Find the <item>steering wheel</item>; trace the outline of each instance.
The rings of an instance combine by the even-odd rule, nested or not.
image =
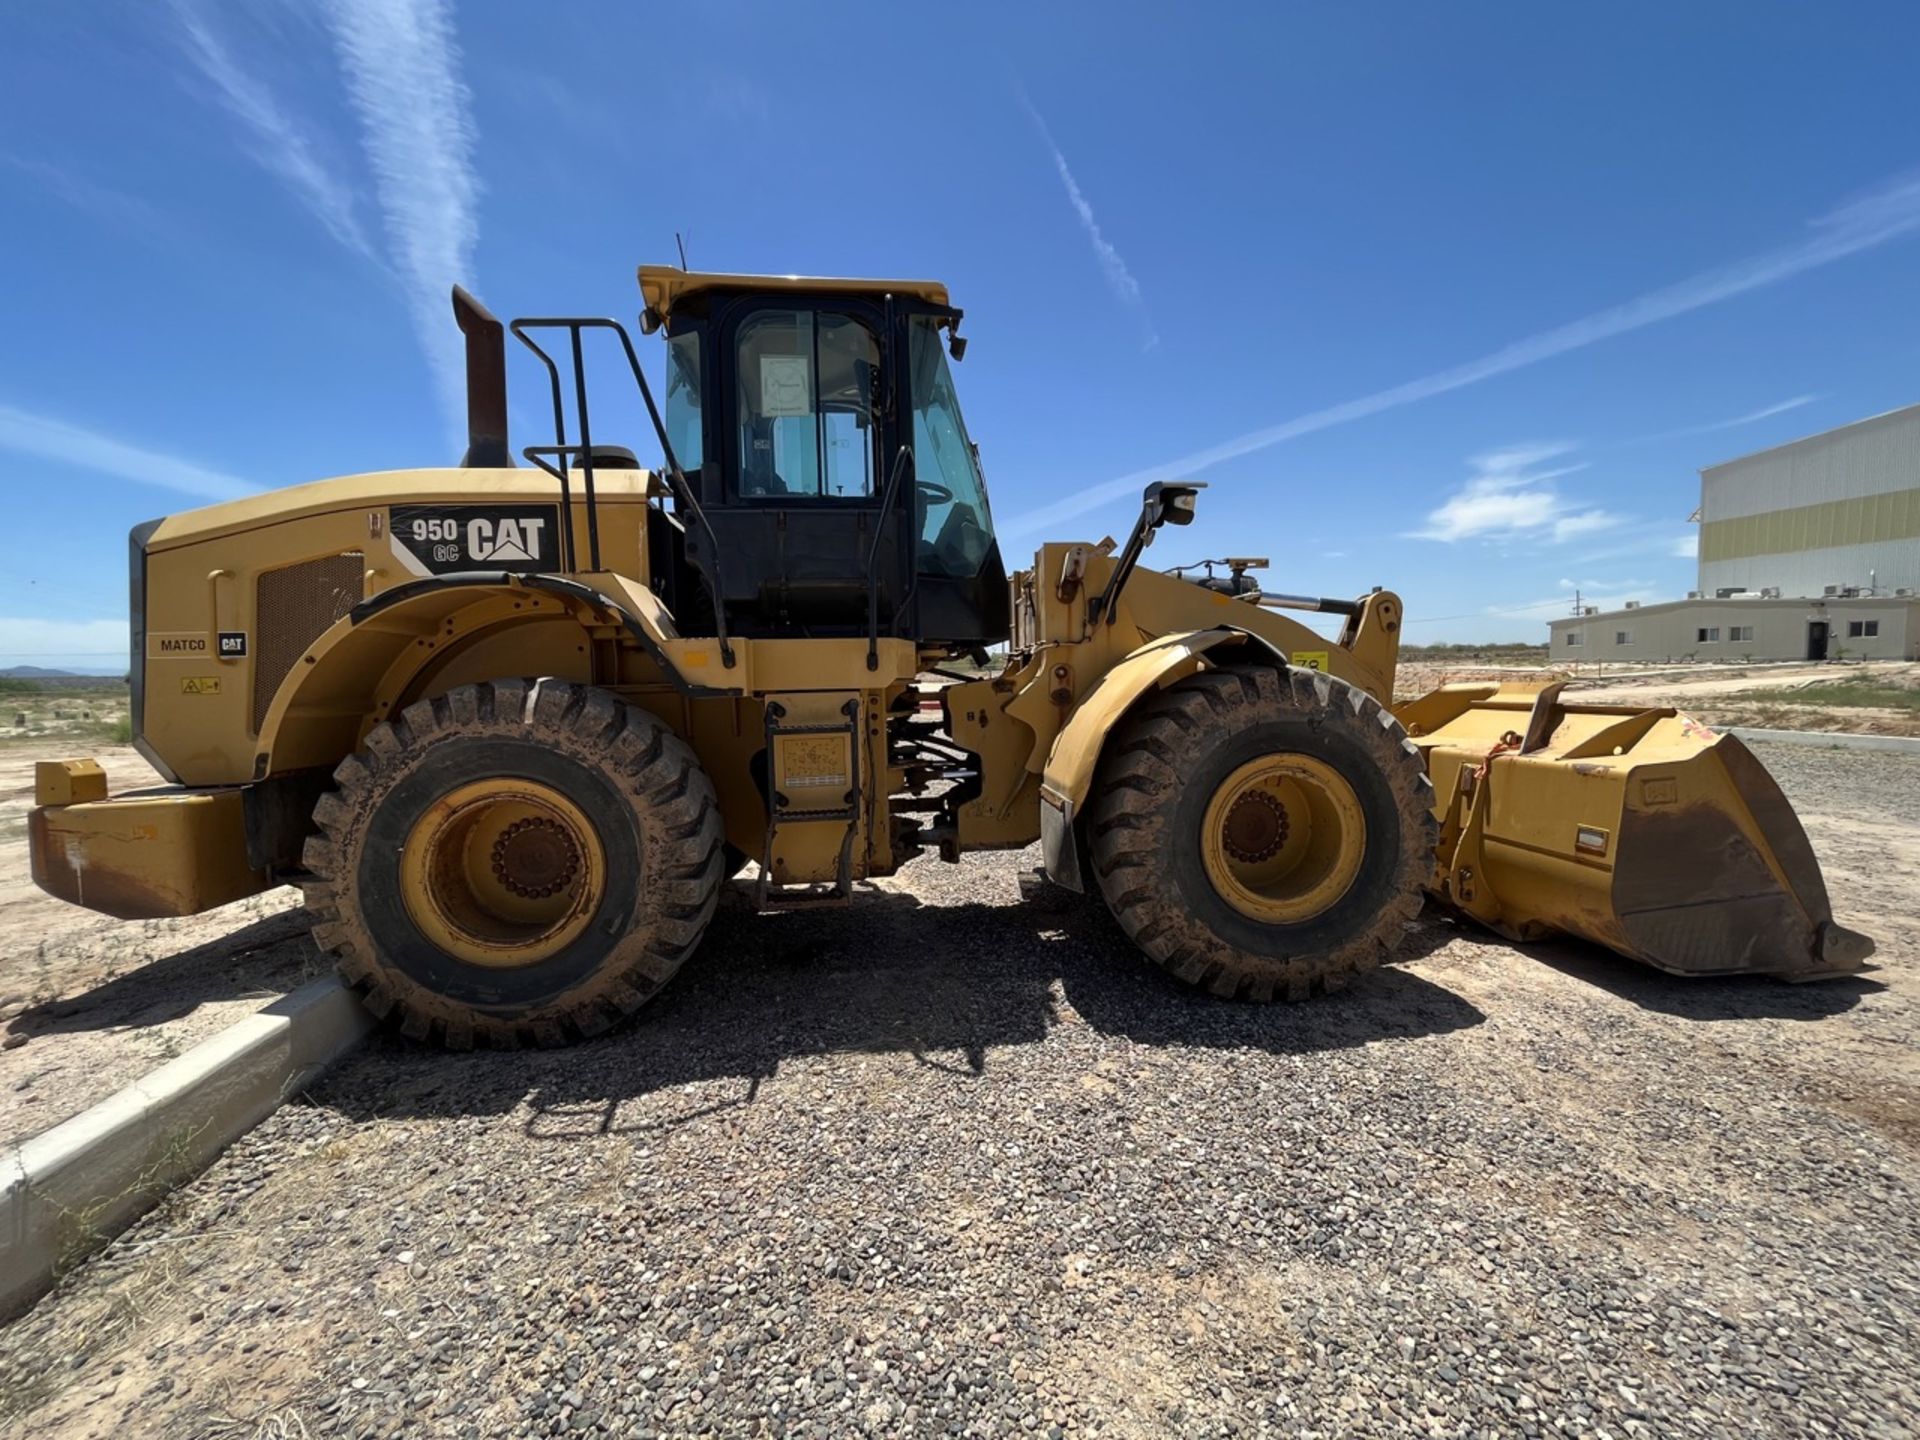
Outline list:
[[[931,505],[944,505],[953,503],[955,498],[953,492],[947,487],[937,483],[915,480],[915,491]]]

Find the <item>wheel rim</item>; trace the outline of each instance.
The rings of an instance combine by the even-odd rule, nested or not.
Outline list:
[[[540,962],[563,950],[586,928],[605,894],[605,855],[586,814],[559,792],[536,782],[515,778],[495,778],[465,784],[436,801],[409,830],[401,853],[401,880],[406,910],[425,936],[441,950],[471,964],[510,969]]]
[[[1355,789],[1338,771],[1321,760],[1299,753],[1278,753],[1247,762],[1227,777],[1210,800],[1202,824],[1203,858],[1208,877],[1221,897],[1245,916],[1265,923],[1297,924],[1323,914],[1345,895],[1358,875],[1366,848],[1366,821]]]

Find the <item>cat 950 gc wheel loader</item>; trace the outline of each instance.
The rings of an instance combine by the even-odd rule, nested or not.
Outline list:
[[[143,524],[131,534],[132,733],[168,788],[111,796],[94,761],[43,764],[30,829],[35,880],[55,896],[123,918],[191,914],[285,882],[303,886],[316,938],[376,1013],[450,1046],[554,1044],[606,1030],[664,985],[699,943],[724,879],[756,861],[750,894],[762,909],[837,903],[915,857],[1040,845],[1054,882],[1099,893],[1150,960],[1223,996],[1294,999],[1339,987],[1391,954],[1425,894],[1516,939],[1566,932],[1677,973],[1769,972],[1796,978],[1858,970],[1872,943],[1834,924],[1815,857],[1782,794],[1745,749],[1670,712],[1571,704],[1556,686],[1457,686],[1393,706],[1401,602],[1379,589],[1351,601],[1270,595],[1153,572],[1138,563],[1159,527],[1191,521],[1198,485],[1153,484],[1125,544],[1052,542],[1007,576],[947,361],[963,354],[959,312],[938,283],[736,276],[643,267],[641,329],[665,334],[666,388],[659,407],[627,330],[607,319],[524,319],[511,324],[543,374],[556,437],[513,458],[506,435],[505,330],[475,300],[453,292],[468,357],[470,445],[460,467],[349,476],[241,499]],[[583,361],[589,343],[630,369],[663,459],[654,470],[595,438]],[[1344,617],[1333,641],[1276,611],[1289,605]]]

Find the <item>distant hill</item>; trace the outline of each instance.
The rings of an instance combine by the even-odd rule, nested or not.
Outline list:
[[[125,667],[76,669],[59,669],[25,665],[0,668],[0,681],[9,681],[37,686],[63,687],[78,686],[98,686],[104,683],[118,683],[124,678]]]

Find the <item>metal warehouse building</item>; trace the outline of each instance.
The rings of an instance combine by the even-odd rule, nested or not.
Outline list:
[[[1920,405],[1914,405],[1702,469],[1697,590],[1686,600],[1550,621],[1550,656],[1572,660],[1920,658]]]

